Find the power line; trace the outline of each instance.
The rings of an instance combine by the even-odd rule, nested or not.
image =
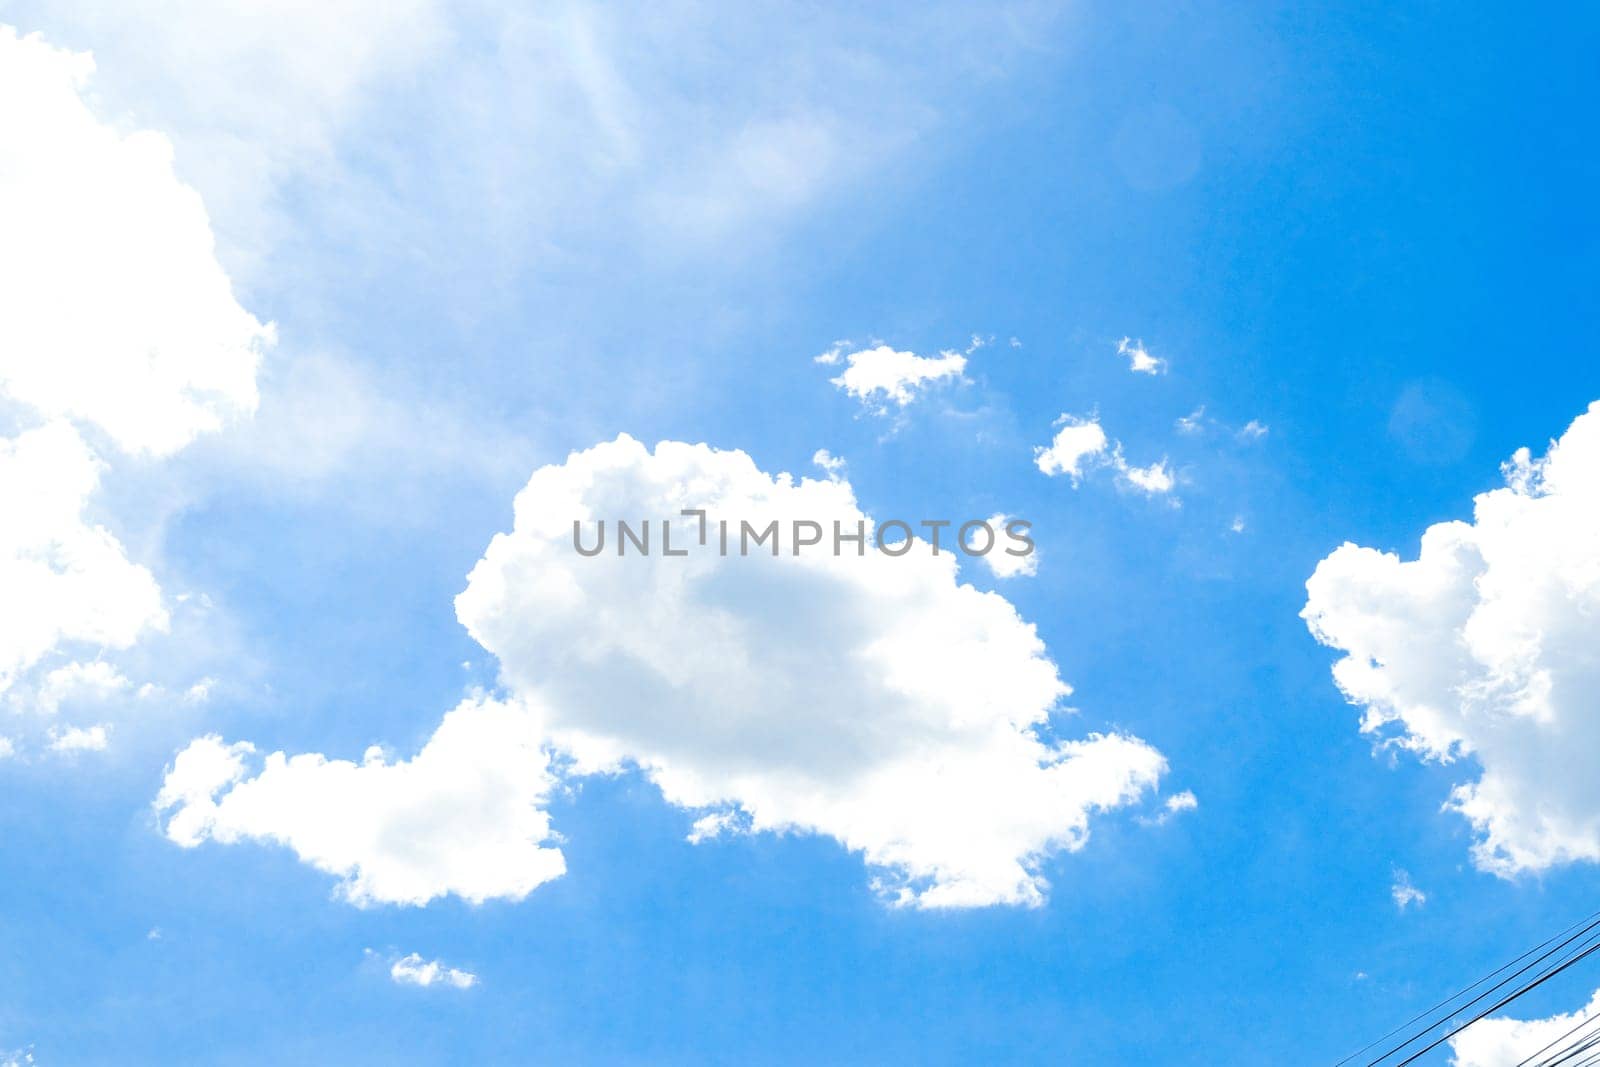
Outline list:
[[[1557,1055],[1541,1062],[1540,1067],[1558,1067],[1562,1064],[1566,1064],[1570,1067],[1580,1056],[1586,1059],[1592,1058],[1589,1054],[1600,1047],[1600,1034],[1593,1034],[1581,1040],[1574,1041]]]
[[[1550,970],[1534,981],[1527,984],[1454,1029],[1445,1034],[1416,1053],[1399,1063],[1396,1067],[1404,1067],[1463,1031],[1481,1019],[1507,1005],[1523,995],[1564,971],[1600,949],[1600,941],[1590,945],[1581,952]]]
[[[1600,927],[1600,920],[1592,916],[1580,924],[1581,928],[1576,933],[1572,933],[1565,937],[1557,935],[1561,939],[1555,947],[1546,951],[1474,997],[1456,1009],[1452,1013],[1433,1022],[1412,1034],[1404,1040],[1393,1046],[1376,1058],[1368,1062],[1367,1067],[1376,1067],[1389,1057],[1399,1054],[1408,1046],[1420,1040],[1433,1030],[1449,1022],[1455,1011],[1465,1010],[1477,1004],[1511,982],[1558,953],[1565,949],[1575,941],[1586,943],[1598,936],[1591,932]],[[1521,957],[1506,966],[1510,966],[1527,957],[1531,953],[1524,953]],[[1437,1047],[1437,1042],[1422,1051]],[[1480,982],[1468,987],[1469,990],[1476,987]],[[1547,941],[1543,945],[1547,945],[1551,942]],[[1536,947],[1532,952],[1538,952]],[[1600,917],[1600,912],[1595,914]],[[1407,1060],[1401,1063],[1411,1062]]]
[[[1570,1029],[1557,1037],[1519,1062],[1515,1067],[1528,1067],[1535,1058],[1542,1055],[1562,1041],[1573,1035],[1576,1031],[1584,1027],[1600,1021],[1600,1014],[1592,1017],[1587,1017]],[[1550,1067],[1552,1062],[1548,1057],[1533,1067]]]
[[[1492,978],[1554,942],[1577,928],[1600,918],[1600,911],[1596,911],[1530,949],[1514,959],[1490,972],[1448,997],[1421,1012],[1341,1059],[1332,1067],[1340,1067],[1430,1015]]]

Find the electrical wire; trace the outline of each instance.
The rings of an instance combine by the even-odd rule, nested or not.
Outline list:
[[[1600,910],[1579,920],[1568,927],[1468,985],[1402,1023],[1339,1060],[1332,1067],[1341,1067],[1386,1040],[1396,1035],[1492,978],[1556,941],[1577,928],[1600,919]]]
[[[1600,919],[1592,919],[1585,922],[1578,931],[1560,940],[1558,944],[1466,1002],[1457,1011],[1469,1009],[1506,985],[1577,941],[1585,944],[1598,936],[1593,931],[1600,927]],[[1451,1016],[1447,1016],[1432,1023],[1393,1046],[1376,1058],[1368,1062],[1367,1067],[1376,1067],[1390,1057],[1398,1054],[1408,1046],[1426,1036],[1429,1032],[1450,1021]],[[1512,964],[1525,958],[1530,953],[1525,953]],[[1428,1048],[1436,1047],[1436,1043]]]
[[[1534,1059],[1544,1054],[1561,1042],[1572,1036],[1578,1030],[1600,1021],[1600,1015],[1595,1015],[1584,1019],[1567,1031],[1557,1037],[1516,1064],[1515,1067],[1527,1067],[1531,1064],[1535,1067],[1550,1067],[1551,1061],[1549,1057],[1541,1060],[1537,1064],[1533,1064]]]
[[[1416,1053],[1399,1063],[1396,1067],[1406,1067],[1428,1052],[1449,1040],[1480,1020],[1505,1006],[1586,958],[1600,949],[1600,942],[1596,942],[1516,991],[1440,1037]]]
[[[1600,1047],[1600,1035],[1591,1035],[1582,1039],[1574,1041],[1540,1063],[1539,1067],[1557,1067],[1562,1064],[1570,1065],[1581,1057],[1586,1058],[1588,1054]]]

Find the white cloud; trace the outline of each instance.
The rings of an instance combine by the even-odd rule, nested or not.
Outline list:
[[[1185,790],[1167,797],[1158,813],[1152,816],[1141,817],[1140,821],[1147,825],[1162,826],[1180,814],[1197,809],[1199,805],[1198,799],[1192,791]]]
[[[148,630],[165,628],[167,618],[155,580],[146,569],[129,561],[120,543],[104,528],[86,521],[83,512],[99,481],[101,465],[71,426],[57,422],[0,441],[0,527],[0,588],[7,590],[0,602],[0,693],[9,688],[21,674],[62,644],[86,644],[106,648],[126,648]]]
[[[720,811],[703,815],[694,821],[686,840],[693,844],[699,844],[718,837],[739,832],[748,829],[747,820],[742,820],[738,811]]]
[[[868,405],[876,403],[879,413],[886,412],[890,403],[902,408],[909,404],[934,383],[949,379],[960,380],[967,362],[963,354],[950,351],[943,352],[937,357],[922,357],[908,351],[897,351],[885,344],[845,355],[847,369],[830,382]]]
[[[473,973],[447,966],[438,960],[426,961],[417,953],[413,953],[394,961],[390,969],[390,977],[396,984],[407,984],[427,988],[437,984],[463,990],[473,987],[478,981],[478,977]]]
[[[846,476],[847,471],[847,463],[842,457],[835,457],[827,449],[818,449],[812,457],[812,463],[827,473],[830,478]]]
[[[102,68],[98,79],[106,97],[144,121],[174,133],[184,172],[244,242],[230,251],[259,255],[283,222],[274,189],[287,178],[310,173],[323,180],[331,169],[337,141],[367,103],[368,89],[383,77],[412,68],[451,40],[434,0],[345,0],[335,6],[302,0],[160,0],[158,6],[98,3],[94,0],[18,0],[7,6],[14,22],[44,31],[53,39],[91,46]]]
[[[846,350],[852,343],[848,340],[837,340],[827,349],[813,358],[813,362],[824,365],[837,365],[842,359]]]
[[[1035,447],[1035,464],[1047,477],[1065,473],[1076,488],[1088,470],[1094,467],[1108,467],[1116,472],[1119,485],[1136,489],[1153,496],[1168,494],[1175,488],[1176,480],[1165,458],[1145,467],[1131,465],[1124,456],[1121,443],[1109,439],[1096,416],[1079,417],[1063,413],[1053,425],[1059,427],[1050,445]]]
[[[1346,698],[1366,708],[1362,727],[1423,758],[1446,763],[1471,758],[1482,771],[1476,780],[1457,784],[1447,806],[1467,817],[1478,834],[1473,856],[1480,867],[1505,876],[1580,860],[1600,860],[1600,781],[1589,757],[1600,745],[1600,718],[1592,703],[1600,684],[1594,620],[1600,613],[1600,407],[1597,401],[1539,461],[1522,448],[1505,467],[1507,486],[1477,496],[1473,520],[1438,523],[1424,533],[1416,560],[1347,543],[1322,561],[1309,581],[1303,617],[1318,640],[1345,653],[1332,672]]]
[[[1062,414],[1054,425],[1060,427],[1049,445],[1035,448],[1035,462],[1039,470],[1048,476],[1066,473],[1075,485],[1079,484],[1089,462],[1104,456],[1108,448],[1108,438],[1095,415],[1083,418]]]
[[[255,369],[273,332],[240,307],[215,256],[208,218],[198,195],[175,177],[167,139],[148,131],[125,135],[98,121],[82,99],[93,62],[0,26],[0,233],[0,291],[7,293],[7,311],[0,319],[0,392],[48,417],[69,417],[95,424],[126,450],[163,455],[255,408]]]
[[[378,902],[421,905],[451,892],[475,903],[494,898],[517,900],[565,871],[542,805],[552,783],[533,715],[518,706],[474,697],[447,714],[431,739],[413,759],[390,764],[378,748],[369,749],[360,764],[313,754],[270,754],[251,777],[251,744],[226,744],[213,735],[190,742],[169,769],[155,807],[166,815],[165,834],[180,846],[193,847],[208,839],[227,844],[246,839],[290,846],[304,862],[340,878],[339,894],[359,907]]]
[[[1403,870],[1396,870],[1391,888],[1391,896],[1397,908],[1403,911],[1412,906],[1420,907],[1427,902],[1427,894],[1412,884],[1409,874]]]
[[[39,686],[35,698],[37,708],[49,714],[54,714],[65,704],[102,701],[129,688],[129,681],[111,664],[101,661],[75,662],[48,672]]]
[[[1005,550],[1009,547],[1021,550],[1020,546],[1009,540],[1006,535],[1007,523],[1013,521],[1014,517],[997,513],[986,520],[990,529],[994,531],[996,536],[994,547],[980,558],[995,577],[1002,579],[1024,576],[1028,578],[1037,574],[1039,554],[1036,548],[1026,555],[1012,555]],[[981,530],[974,532],[981,535]]]
[[[16,751],[14,742],[9,737],[0,736],[0,759],[8,759],[14,756]]]
[[[1084,847],[1094,814],[1134,803],[1154,789],[1167,766],[1159,751],[1118,731],[1060,741],[1065,686],[1031,625],[1003,598],[959,583],[955,553],[863,554],[716,555],[716,518],[765,523],[800,519],[874,536],[846,481],[769,477],[744,454],[669,442],[651,452],[626,436],[537,471],[515,501],[515,528],[495,538],[457,601],[458,616],[474,637],[498,657],[509,701],[469,700],[450,714],[416,759],[391,765],[375,749],[360,763],[274,753],[257,767],[252,746],[201,737],[177,756],[156,802],[170,839],[182,846],[255,840],[287,844],[307,863],[341,878],[339,892],[354,903],[424,903],[440,895],[517,899],[565,869],[542,804],[553,786],[548,750],[560,753],[562,774],[585,775],[639,768],[671,803],[696,813],[693,840],[741,832],[808,832],[831,836],[866,859],[885,898],[926,908],[1039,903],[1048,887],[1040,867],[1051,854]],[[680,508],[707,508],[709,545],[687,557],[579,557],[572,548],[573,520],[678,516],[674,540],[688,546],[697,532]]]
[[[215,255],[209,219],[198,195],[174,175],[169,141],[153,131],[126,132],[98,118],[89,101],[93,61],[0,25],[0,248],[0,290],[8,295],[0,323],[0,413],[9,436],[0,441],[0,589],[0,689],[16,704],[19,678],[39,664],[74,645],[116,651],[169,624],[158,586],[149,571],[131,561],[113,533],[86,517],[106,468],[97,442],[140,456],[169,456],[198,436],[248,414],[256,407],[256,366],[273,333],[240,306]],[[79,665],[59,669],[32,690],[44,710],[125,687],[112,667]],[[93,732],[57,736],[55,747],[93,744]]]
[[[87,728],[71,727],[64,730],[51,729],[50,749],[60,753],[68,754],[92,751],[103,751],[108,746],[108,728],[104,725],[95,725]]]
[[[496,537],[457,600],[458,616],[477,640],[500,658],[503,684],[545,717],[545,733],[582,774],[639,767],[672,803],[703,815],[736,812],[749,832],[803,831],[833,836],[876,868],[879,889],[894,900],[929,907],[1039,902],[1046,888],[1039,863],[1053,852],[1083,847],[1093,813],[1133,802],[1156,785],[1166,761],[1147,744],[1116,732],[1057,742],[1037,735],[1067,691],[1034,631],[1005,599],[958,583],[955,556],[809,553],[717,555],[715,520],[809,520],[850,531],[865,521],[846,482],[770,478],[744,454],[669,442],[650,452],[626,435],[537,471],[516,500],[514,531]],[[572,549],[573,520],[677,515],[686,506],[709,511],[709,547],[685,557],[579,557]],[[674,540],[693,542],[694,520],[679,518]],[[697,834],[732,828],[733,820],[697,823]]]
[[[1145,467],[1137,467],[1126,464],[1119,452],[1116,457],[1120,474],[1133,486],[1150,495],[1157,495],[1171,492],[1175,485],[1175,480],[1165,459]]]
[[[1506,1067],[1523,1061],[1566,1037],[1580,1037],[1588,1035],[1572,1033],[1587,1020],[1600,1013],[1600,991],[1597,991],[1586,1006],[1575,1012],[1531,1020],[1522,1020],[1500,1017],[1480,1020],[1448,1042],[1453,1052],[1453,1067]],[[1549,1050],[1552,1054],[1562,1046],[1558,1044]]]
[[[1174,424],[1179,433],[1188,436],[1197,436],[1214,427],[1232,435],[1236,441],[1247,444],[1259,441],[1269,434],[1271,428],[1257,419],[1251,419],[1242,426],[1234,430],[1228,423],[1207,416],[1205,405],[1200,405],[1187,415],[1179,417]]]
[[[97,51],[109,96],[177,137],[183,170],[253,257],[288,224],[278,188],[296,180],[295,206],[321,219],[338,218],[344,237],[377,240],[396,230],[404,247],[469,240],[490,274],[511,254],[523,261],[570,255],[599,226],[678,251],[700,243],[725,256],[742,250],[836,189],[876,178],[939,125],[951,101],[967,101],[1028,55],[1058,13],[1054,4],[1008,3],[980,14],[955,4],[932,4],[886,24],[853,10],[823,11],[775,40],[769,29],[785,10],[769,3],[712,9],[697,3],[652,4],[647,18],[590,2],[446,5],[435,0],[162,0],[154,6],[78,0],[10,0],[7,17]],[[395,203],[394,189],[438,190],[427,211],[405,211]],[[384,162],[382,176],[341,163],[351,157]]]
[[[1118,342],[1117,352],[1128,359],[1130,370],[1135,373],[1154,375],[1165,373],[1168,365],[1166,360],[1152,356],[1141,341],[1125,337]]]
[[[189,462],[205,479],[225,479],[237,489],[243,482],[275,494],[289,493],[367,513],[385,522],[424,521],[411,515],[437,504],[437,479],[478,479],[497,486],[514,483],[526,474],[531,446],[525,429],[485,419],[469,405],[417,390],[388,372],[327,356],[279,351],[263,373],[261,406],[255,418],[230,430]]]
[[[1251,419],[1238,431],[1236,436],[1241,440],[1246,441],[1258,440],[1268,435],[1269,427],[1255,419]]]

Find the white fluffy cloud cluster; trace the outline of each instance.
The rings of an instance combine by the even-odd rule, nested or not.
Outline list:
[[[1448,1042],[1453,1053],[1452,1067],[1504,1067],[1520,1063],[1549,1046],[1551,1055],[1576,1036],[1580,1038],[1588,1034],[1574,1034],[1575,1029],[1600,1012],[1600,992],[1597,992],[1585,1007],[1576,1012],[1529,1020],[1499,1017],[1480,1020]]]
[[[1393,734],[1393,742],[1426,759],[1448,762],[1470,756],[1482,770],[1478,779],[1456,786],[1448,805],[1469,819],[1480,836],[1473,851],[1478,865],[1505,876],[1577,860],[1600,860],[1600,782],[1590,757],[1600,746],[1600,714],[1593,699],[1600,690],[1600,403],[1595,403],[1536,461],[1524,447],[1505,466],[1507,485],[1476,497],[1473,522],[1450,521],[1427,528],[1416,560],[1347,543],[1322,561],[1308,582],[1304,618],[1318,640],[1345,653],[1332,669],[1337,685],[1352,702],[1365,706],[1364,731]]]
[[[1004,579],[1022,576],[1029,577],[1037,574],[1040,554],[1035,550],[1024,556],[1015,556],[1002,551],[992,551],[980,557],[991,572],[997,578]],[[998,531],[1007,529],[1007,524],[1016,518],[999,512],[986,520],[990,528]]]
[[[1166,459],[1143,467],[1132,465],[1125,459],[1121,444],[1108,437],[1096,416],[1080,417],[1063,413],[1053,425],[1058,428],[1050,445],[1035,447],[1035,465],[1047,476],[1067,475],[1076,488],[1091,468],[1108,467],[1116,473],[1119,484],[1139,490],[1151,496],[1168,494],[1175,488],[1176,480]]]
[[[84,99],[93,61],[0,26],[0,291],[6,295],[0,325],[0,412],[22,430],[0,440],[0,614],[0,692],[52,651],[77,644],[120,649],[167,621],[157,585],[149,572],[129,560],[115,536],[84,516],[107,463],[87,443],[86,432],[101,432],[122,452],[161,456],[255,408],[255,367],[273,332],[239,306],[213,253],[209,221],[197,195],[172,173],[170,145],[155,132],[123,133],[97,120]]]
[[[717,522],[809,521],[873,535],[846,482],[768,476],[743,453],[669,442],[651,451],[625,435],[537,471],[516,499],[514,529],[495,538],[457,601],[458,617],[477,640],[497,656],[519,718],[516,727],[465,734],[448,761],[429,759],[445,729],[411,765],[334,764],[319,756],[269,757],[264,773],[243,781],[244,750],[205,738],[178,758],[159,803],[173,813],[166,831],[181,844],[252,837],[288,842],[310,862],[342,876],[353,899],[420,901],[449,890],[473,897],[518,896],[561,869],[555,851],[525,851],[548,836],[548,824],[532,809],[547,788],[541,744],[560,753],[570,774],[594,774],[639,767],[671,803],[699,814],[693,840],[728,832],[805,832],[827,835],[863,855],[886,899],[927,907],[1038,903],[1047,887],[1040,865],[1051,853],[1083,847],[1092,814],[1129,804],[1156,788],[1166,762],[1149,744],[1117,732],[1059,741],[1045,727],[1067,690],[1034,630],[1005,599],[959,582],[955,554],[806,551],[720,555]],[[574,550],[574,524],[620,520],[655,526],[654,553],[582,557]],[[674,519],[673,544],[688,556],[662,556],[659,522]],[[707,511],[707,545],[699,545],[697,520],[679,515],[687,507]],[[463,804],[458,791],[477,798],[488,780],[495,803]],[[508,877],[519,847],[529,862],[523,877]],[[443,850],[416,846],[413,823]]]
[[[537,886],[565,873],[563,853],[545,844],[554,839],[543,803],[553,782],[535,718],[518,706],[474,697],[448,713],[433,736],[413,759],[392,763],[375,747],[358,763],[315,755],[272,753],[250,777],[253,747],[247,743],[226,744],[215,735],[195,740],[176,757],[155,804],[168,815],[166,835],[187,848],[209,839],[224,843],[250,839],[275,842],[291,847],[304,862],[340,878],[339,893],[358,907],[373,903],[422,904],[451,892],[474,903],[493,898],[521,899]]]
[[[67,417],[98,425],[125,451],[169,455],[199,435],[255,408],[257,361],[272,332],[235,302],[228,279],[215,258],[209,220],[198,195],[175,177],[169,141],[152,131],[124,134],[96,119],[82,96],[94,65],[89,57],[55,50],[36,37],[23,38],[0,26],[0,234],[0,291],[6,294],[6,313],[0,317],[0,392],[47,417]]]
[[[167,622],[158,587],[148,570],[129,561],[117,539],[106,530],[85,520],[83,511],[99,480],[101,465],[76,432],[63,423],[53,423],[0,442],[0,568],[0,693],[55,647],[70,642],[110,648],[128,647],[146,630]]]
[[[458,616],[477,640],[500,658],[504,683],[545,712],[550,740],[588,773],[637,764],[678,806],[727,814],[722,826],[823,833],[860,852],[880,872],[885,892],[928,906],[1036,902],[1045,885],[1037,864],[1049,852],[1082,846],[1091,812],[1128,803],[1155,785],[1165,765],[1159,753],[1136,739],[1113,734],[1069,742],[1045,742],[1035,732],[1067,692],[1035,631],[1005,599],[959,583],[955,556],[809,553],[742,557],[697,551],[686,558],[578,557],[572,550],[572,521],[675,515],[684,507],[758,524],[806,519],[850,530],[864,520],[847,483],[767,476],[743,453],[668,442],[651,451],[626,436],[538,471],[517,498],[515,529],[495,538],[457,602]]]

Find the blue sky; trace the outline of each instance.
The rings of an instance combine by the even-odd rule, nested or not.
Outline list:
[[[90,511],[159,582],[172,624],[120,649],[62,644],[31,670],[97,659],[170,695],[40,712],[12,699],[17,755],[0,761],[0,1053],[30,1049],[38,1062],[931,1062],[1328,1063],[1593,908],[1594,859],[1568,855],[1497,874],[1473,859],[1482,828],[1442,805],[1477,766],[1380,746],[1329,674],[1335,659],[1299,618],[1317,565],[1345,541],[1413,559],[1430,524],[1465,519],[1519,446],[1541,455],[1600,395],[1593,299],[1595,23],[1466,9],[1011,6],[978,15],[932,5],[874,11],[558,8],[548,20],[420,3],[271,31],[238,11],[184,23],[183,6],[124,16],[6,2],[0,20],[96,59],[94,112],[115,129],[156,128],[172,140],[174,173],[201,194],[237,302],[278,335],[260,361],[256,412],[169,455],[115,453]],[[960,577],[1015,604],[1073,690],[1057,729],[1136,736],[1167,760],[1158,789],[1091,819],[1086,844],[1039,860],[1049,897],[1036,907],[895,908],[873,893],[864,860],[827,833],[748,833],[690,845],[691,813],[638,770],[565,779],[546,801],[567,872],[516,899],[355,906],[289,848],[253,840],[179,847],[152,806],[179,752],[201,735],[354,761],[374,743],[408,759],[473,688],[508,697],[496,655],[466,632],[454,603],[533,470],[624,434],[743,450],[762,472],[813,476],[817,448],[844,457],[859,508],[876,517],[1025,515],[1040,545],[1037,575],[1002,580],[969,563]],[[845,395],[813,358],[839,339],[933,356],[976,338],[962,381],[937,384],[885,418]],[[1059,415],[1095,416],[1135,465],[1168,460],[1178,485],[1147,495],[1104,466],[1074,484],[1034,464]],[[477,976],[469,989],[395,982],[392,964],[414,952]],[[1593,971],[1539,989],[1518,1018],[1576,1010],[1600,983]],[[111,725],[103,751],[51,750],[66,723]],[[1130,374],[1124,336],[1166,361],[1165,374]],[[1199,805],[1154,826],[1161,799],[1184,791]],[[1398,907],[1400,871],[1427,899]]]

